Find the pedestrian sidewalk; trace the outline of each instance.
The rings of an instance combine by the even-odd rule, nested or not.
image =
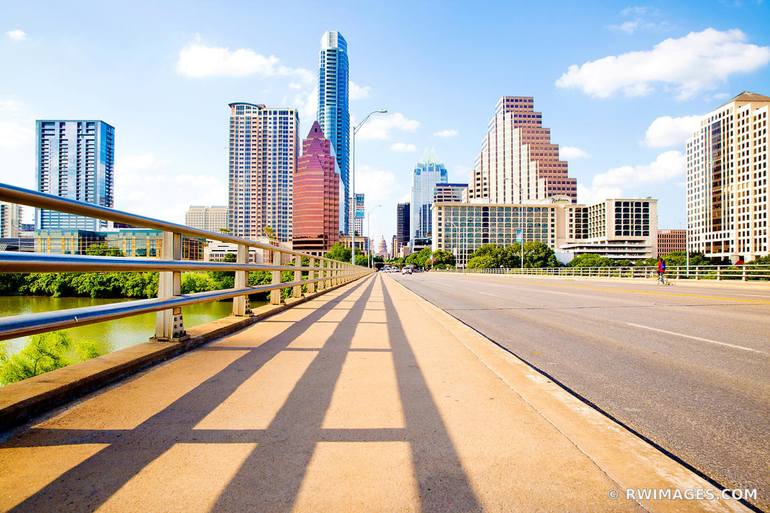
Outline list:
[[[385,276],[371,276],[300,305],[116,385],[20,432],[0,446],[0,511],[133,511],[384,512],[423,511],[439,513],[483,511],[497,512],[746,511],[738,502],[675,500],[644,501],[626,500],[626,489],[705,490],[720,494],[709,484],[581,402],[480,335]]]

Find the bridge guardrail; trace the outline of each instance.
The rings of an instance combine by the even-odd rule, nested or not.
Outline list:
[[[509,274],[543,276],[582,277],[617,278],[635,278],[644,279],[657,277],[657,266],[613,266],[611,267],[571,267],[525,268],[450,269],[449,272],[493,274]],[[666,270],[667,279],[683,280],[687,279],[698,280],[738,280],[742,281],[759,280],[770,281],[770,265],[753,265],[749,264],[740,266],[717,265],[669,266]]]
[[[303,285],[311,293],[349,282],[371,273],[370,269],[228,234],[208,231],[0,183],[0,201],[47,209],[145,228],[160,230],[163,236],[160,258],[133,258],[10,252],[0,251],[0,273],[29,272],[108,272],[159,271],[158,298],[114,303],[89,307],[4,317],[0,318],[0,341],[43,332],[101,322],[151,312],[157,312],[154,339],[161,341],[179,341],[186,337],[181,310],[182,306],[233,298],[233,316],[246,316],[250,314],[248,295],[270,291],[270,304],[280,304],[282,289],[291,289],[292,297],[301,298]],[[237,244],[236,263],[182,260],[182,236],[202,238]],[[235,271],[235,288],[188,294],[181,294],[181,271]],[[272,271],[272,281],[269,285],[248,286],[249,271]],[[263,264],[248,263],[249,247],[270,251],[271,263]],[[293,271],[293,281],[281,282],[281,271]],[[286,255],[291,259],[292,265],[283,265]],[[303,259],[308,259],[308,265],[303,265]]]

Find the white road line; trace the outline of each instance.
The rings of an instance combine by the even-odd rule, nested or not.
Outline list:
[[[665,330],[633,323],[625,323],[629,326],[677,336],[710,343],[729,347],[746,351],[764,354],[768,354],[766,352],[746,347],[713,340],[701,337],[684,334]]]

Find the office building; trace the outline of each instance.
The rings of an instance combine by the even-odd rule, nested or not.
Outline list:
[[[432,230],[432,219],[431,210],[436,184],[444,184],[448,182],[448,172],[444,165],[431,159],[425,161],[416,165],[413,174],[413,183],[411,191],[410,214],[410,247],[415,251],[415,239],[429,238]]]
[[[511,204],[564,196],[574,203],[577,197],[576,180],[568,176],[568,163],[559,159],[559,145],[551,143],[550,130],[542,126],[542,113],[534,111],[534,98],[505,96],[499,98],[494,115],[491,119],[471,176],[469,198],[477,200],[482,198],[493,204]]]
[[[734,261],[742,260],[747,262],[770,254],[770,242],[768,228],[768,115],[770,108],[770,97],[744,91],[722,106],[704,116],[699,129],[688,139],[686,146],[688,249],[692,252],[699,252],[710,258],[728,258]]]
[[[397,203],[397,223],[396,228],[395,243],[392,249],[394,256],[399,255],[403,246],[408,246],[410,238],[410,203]]]
[[[90,203],[104,207],[114,208],[114,160],[115,130],[111,125],[99,120],[37,120],[36,125],[36,174],[38,191],[69,199]],[[36,209],[35,225],[37,229],[70,230],[81,230],[92,231],[106,228],[108,223],[105,221],[52,210]]]
[[[230,124],[228,227],[233,235],[249,238],[268,236],[282,242],[291,242],[293,221],[293,181],[296,170],[299,149],[298,138],[299,117],[296,109],[266,107],[265,105],[239,102],[228,104],[231,110]]]
[[[321,47],[319,59],[319,100],[317,118],[324,135],[332,144],[340,171],[343,187],[343,192],[346,199],[342,205],[343,211],[343,232],[347,234],[350,230],[351,217],[350,206],[347,198],[351,197],[349,169],[350,161],[350,125],[349,102],[349,67],[347,43],[343,36],[337,31],[329,31],[324,33],[321,39]]]
[[[49,254],[62,254],[85,255],[90,246],[104,244],[112,248],[118,249],[125,257],[162,257],[163,239],[163,234],[161,230],[138,228],[127,228],[129,229],[94,231],[73,229],[67,230],[36,230],[34,238],[34,252]],[[202,260],[205,243],[203,238],[182,236],[182,258],[186,260]]]
[[[435,185],[434,192],[433,202],[463,202],[468,201],[467,190],[468,192],[468,183],[439,183]]]
[[[294,180],[294,207],[293,248],[313,254],[322,255],[339,239],[340,232],[339,204],[341,179],[331,142],[325,138],[317,121],[313,123],[307,138],[303,142],[302,156],[298,160],[297,170]]]
[[[22,214],[22,206],[5,202],[0,202],[0,238],[17,238],[21,236]]]
[[[363,235],[363,225],[365,218],[366,213],[365,202],[365,193],[355,193],[355,207],[350,207],[352,212],[354,212],[354,228],[356,236]],[[349,199],[348,203],[351,203]]]
[[[185,225],[195,228],[215,232],[220,232],[227,231],[228,227],[227,210],[227,206],[190,206],[186,212],[185,221]]]
[[[657,222],[656,199],[609,199],[592,205],[577,205],[565,199],[519,204],[486,204],[447,202],[434,204],[432,250],[448,250],[456,256],[458,267],[464,267],[474,251],[483,244],[509,245],[515,243],[520,233],[524,242],[533,241],[543,242],[554,250],[561,261],[566,262],[577,254],[592,253],[611,258],[635,260],[655,257],[657,253]]]
[[[658,255],[662,256],[674,252],[682,252],[686,251],[687,231],[686,229],[658,229],[657,241]]]

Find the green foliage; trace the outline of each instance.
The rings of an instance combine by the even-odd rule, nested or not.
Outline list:
[[[128,273],[109,272],[105,273],[33,273],[21,275],[16,275],[21,284],[14,293],[26,295],[39,295],[57,297],[128,298],[149,298],[157,296],[158,273]],[[0,275],[0,289],[5,288],[10,281],[5,278],[12,275]]]
[[[756,259],[748,263],[747,265],[770,265],[770,255],[768,256],[764,256]]]
[[[415,266],[421,268],[431,267],[431,257],[432,253],[430,248],[426,247],[415,253],[412,253],[406,257],[405,264]]]
[[[516,243],[511,245],[501,246],[494,244],[485,244],[477,248],[470,256],[467,267],[479,269],[484,268],[497,268],[501,267],[508,268],[513,268],[521,266],[521,248],[520,244]]]
[[[453,267],[455,266],[455,256],[451,252],[444,250],[438,250],[432,254],[432,259],[433,267],[439,269],[443,269]]]
[[[91,244],[86,250],[85,254],[91,256],[102,256],[119,257],[123,257],[124,253],[120,249],[112,247],[105,243],[101,243],[97,244]]]
[[[20,290],[24,284],[25,274],[17,273],[0,273],[0,295],[15,295],[20,294]]]
[[[497,261],[492,255],[486,254],[476,256],[472,256],[467,263],[467,268],[472,269],[482,269],[500,267],[497,265]]]
[[[581,254],[574,257],[568,264],[569,267],[605,267],[614,265],[613,260],[596,254]]]
[[[334,260],[346,262],[351,262],[351,252],[350,248],[345,247],[341,242],[336,242],[324,256],[327,258]]]
[[[540,241],[529,241],[524,243],[524,266],[530,268],[558,267],[559,263],[556,258],[553,250],[546,244]]]
[[[84,361],[106,353],[109,349],[107,343],[103,341],[80,341],[74,342],[65,332],[56,331],[32,336],[29,343],[19,352],[12,356],[8,355],[7,346],[4,344],[0,345],[0,383],[7,384],[15,382],[48,372],[80,361]]]

